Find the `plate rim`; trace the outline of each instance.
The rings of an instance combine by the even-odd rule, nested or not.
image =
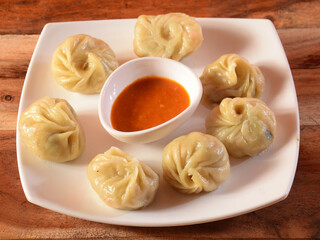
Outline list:
[[[89,216],[92,218],[85,217],[84,214],[71,210],[62,211],[60,207],[50,203],[49,205],[44,205],[42,201],[35,200],[32,194],[31,194],[27,185],[25,173],[22,166],[23,165],[22,161],[20,141],[21,138],[18,130],[19,128],[19,120],[23,110],[22,107],[25,97],[26,91],[26,86],[30,84],[31,80],[30,79],[30,69],[33,67],[36,56],[39,50],[39,46],[45,34],[51,26],[55,25],[72,24],[78,24],[90,22],[94,24],[96,22],[103,22],[136,20],[136,18],[110,19],[98,20],[79,21],[53,22],[47,23],[43,28],[40,34],[33,52],[27,71],[21,93],[19,104],[16,127],[16,148],[18,168],[21,184],[26,197],[29,202],[47,209],[63,214],[82,219],[91,221],[116,225],[143,227],[162,227],[181,226],[205,223],[210,222],[217,221],[242,215],[270,206],[287,198],[292,187],[298,163],[300,147],[300,117],[299,108],[296,90],[290,66],[280,38],[274,25],[269,19],[258,19],[236,18],[219,18],[197,17],[196,20],[213,20],[242,21],[258,21],[265,22],[272,25],[286,60],[287,68],[290,74],[290,79],[293,89],[295,97],[295,103],[296,109],[295,113],[296,117],[296,130],[297,142],[295,162],[295,167],[291,176],[290,182],[285,192],[276,197],[274,201],[254,207],[255,208],[249,207],[248,208],[233,214],[224,215],[218,218],[207,217],[199,221],[173,221],[161,224],[152,222],[138,222],[134,223],[112,218],[106,218],[102,221],[93,218],[95,216]]]

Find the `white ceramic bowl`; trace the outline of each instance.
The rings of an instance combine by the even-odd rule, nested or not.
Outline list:
[[[202,94],[202,85],[198,77],[185,65],[177,61],[169,59],[157,57],[145,57],[129,61],[117,68],[109,77],[102,89],[100,94],[99,105],[98,107],[100,120],[103,126],[112,136],[121,141],[129,143],[145,143],[155,141],[164,137],[173,131],[188,119],[195,111],[200,101]],[[177,82],[183,86],[188,93],[190,98],[190,106],[173,118],[164,123],[154,127],[140,131],[128,132],[119,131],[113,128],[111,122],[110,117],[112,106],[115,100],[125,87],[129,85],[138,79],[152,75],[168,78]]]

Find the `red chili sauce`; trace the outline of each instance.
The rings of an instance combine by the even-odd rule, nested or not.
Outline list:
[[[129,132],[147,129],[161,124],[173,118],[186,109],[190,104],[190,98],[186,90],[178,83],[170,79],[156,76],[148,76],[137,80],[125,88],[116,99],[111,110],[111,121],[113,128],[120,131]]]

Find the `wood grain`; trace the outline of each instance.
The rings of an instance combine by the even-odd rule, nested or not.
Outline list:
[[[216,17],[239,18],[266,18],[272,20],[277,28],[309,28],[318,27],[320,22],[320,5],[318,0],[309,1],[301,0],[287,1],[289,0],[263,0],[259,1],[241,0],[220,1],[214,0],[182,0],[178,1],[166,0],[145,1],[123,0],[118,0],[101,1],[97,0],[85,1],[77,1],[69,0],[61,1],[57,5],[55,1],[45,0],[31,0],[27,1],[17,0],[12,1],[8,0],[0,0],[0,14],[2,18],[0,22],[0,34],[39,34],[46,23],[51,22],[55,22],[81,20],[97,20],[106,19],[135,18],[142,14],[148,14],[152,15],[173,12],[183,12],[196,17]]]
[[[44,237],[64,238],[84,238],[96,236],[102,237],[135,238],[145,238],[150,236],[168,238],[187,238],[195,233],[200,238],[207,238],[212,236],[223,237],[238,237],[245,232],[247,237],[292,237],[319,236],[319,194],[320,168],[318,163],[320,154],[318,146],[320,139],[320,130],[319,126],[320,116],[316,111],[320,97],[320,83],[318,79],[320,68],[304,69],[304,64],[296,64],[292,71],[297,90],[300,109],[301,131],[301,144],[298,169],[291,193],[286,200],[275,205],[249,214],[226,220],[193,226],[172,228],[165,228],[160,231],[150,228],[141,228],[114,226],[90,222],[74,218],[47,210],[34,205],[27,201],[23,193],[17,169],[15,147],[15,137],[16,115],[21,91],[24,79],[33,50],[38,39],[38,35],[8,35],[0,37],[1,54],[0,63],[0,91],[1,95],[0,110],[1,114],[0,129],[1,148],[0,159],[4,162],[0,166],[0,174],[1,178],[0,187],[0,202],[6,206],[0,213],[0,237],[12,238],[18,236],[24,238]],[[308,59],[310,54],[315,54],[313,49],[318,47],[318,39],[310,38],[310,34],[306,34],[304,38],[300,36],[301,29],[286,29],[278,31],[285,48],[290,55],[289,60],[295,62],[295,58]],[[304,45],[300,45],[292,41],[292,37],[297,37]],[[319,28],[311,34],[319,34]],[[21,213],[28,217],[21,218]],[[303,218],[304,225],[300,225]],[[78,230],[84,228],[85,232]],[[291,209],[295,209],[294,214]]]
[[[0,0],[0,144],[0,239],[32,239],[36,238],[49,239],[106,239],[201,239],[250,237],[255,238],[320,238],[320,128],[320,115],[319,111],[320,95],[320,0],[309,1],[301,0],[284,1],[264,0],[260,1],[242,0],[213,1],[207,0],[174,1],[164,0],[147,1],[137,0],[82,1],[16,0]],[[272,20],[276,27],[289,61],[298,97],[301,131],[299,160],[296,174],[291,191],[287,199],[269,207],[237,217],[220,221],[190,226],[163,228],[141,228],[109,225],[86,221],[61,214],[39,207],[27,201],[22,190],[17,164],[15,139],[17,114],[21,92],[28,66],[42,28],[47,22],[102,19],[134,18],[141,14],[158,14],[179,11],[198,17],[224,17],[267,18]]]
[[[283,29],[278,30],[279,34],[285,50],[291,69],[298,69],[296,68],[305,69],[314,69],[320,67],[320,28],[315,28],[311,29],[287,29],[283,30]],[[285,34],[282,34],[284,30]]]
[[[0,108],[0,130],[7,129],[14,130],[16,123],[18,107],[20,99],[21,92],[28,66],[39,36],[37,35],[0,35]]]
[[[292,72],[294,81],[296,86],[300,109],[300,120],[302,125],[319,125],[320,121],[320,114],[316,103],[320,102],[320,82],[318,81],[320,62],[320,28],[311,29],[283,29],[277,30],[287,55]],[[1,85],[0,90],[0,129],[15,129],[17,114],[21,91],[28,65],[39,36],[37,35],[0,35],[0,81]],[[291,40],[296,38],[296,41]]]
[[[78,219],[50,211],[32,204],[25,199],[20,182],[17,168],[15,150],[15,131],[0,131],[1,147],[0,156],[3,162],[0,166],[0,174],[1,178],[0,187],[0,201],[3,206],[0,213],[0,238],[58,238],[62,239],[71,238],[77,239],[94,237],[103,238],[107,237],[132,239],[137,238],[176,238],[180,239],[194,237],[199,239],[217,237],[237,237],[241,236],[258,238],[297,237],[320,237],[319,230],[320,209],[319,204],[320,193],[319,176],[320,168],[318,163],[320,159],[320,150],[311,145],[302,143],[297,172],[291,192],[286,200],[267,208],[234,218],[210,223],[191,226],[168,228],[141,228],[118,226],[96,223]],[[301,137],[303,143],[319,142],[320,129],[313,126],[302,127]]]

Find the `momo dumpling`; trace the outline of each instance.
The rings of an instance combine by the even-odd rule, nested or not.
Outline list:
[[[85,137],[84,132],[77,118],[75,111],[67,101],[63,99],[44,97],[30,105],[22,114],[19,120],[19,131],[26,146],[36,155],[42,159],[49,160],[56,162],[63,162],[72,160],[78,157],[83,152],[85,145]]]
[[[107,43],[99,39],[94,38],[88,35],[80,34],[79,35],[75,35],[68,38],[57,47],[52,57],[51,67],[53,75],[57,83],[69,91],[87,94],[99,93],[105,82],[109,76],[119,65],[114,53]]]
[[[263,74],[258,67],[249,63],[246,59],[242,58],[235,54],[227,54],[222,56],[214,62],[206,66],[200,78],[203,86],[203,92],[202,103],[207,107],[211,109],[216,104],[221,102],[221,100],[227,97],[247,97],[260,98],[264,91],[265,81]]]
[[[219,104],[221,105],[215,107],[206,118],[206,125],[207,133],[213,135],[222,141],[227,149],[230,156],[236,157],[253,156],[268,148],[270,144],[274,141],[276,132],[276,121],[274,113],[270,110],[264,102],[259,99],[253,98],[226,98]]]
[[[182,13],[169,13],[164,15],[142,15],[138,17],[134,32],[134,52],[140,57],[150,56],[170,58],[178,61],[197,50],[200,46],[203,40],[201,26],[194,18]]]
[[[192,132],[190,134],[176,138],[165,147],[163,151],[163,156],[162,165],[164,178],[173,187],[181,192],[190,194],[193,193],[198,193],[203,191],[208,192],[216,189],[229,177],[230,171],[229,155],[224,145],[217,138],[210,135],[198,132]]]
[[[139,209],[147,206],[153,201],[159,186],[159,177],[152,169],[137,159],[129,155],[116,147],[111,147],[109,150],[102,154],[98,154],[90,163],[87,169],[87,175],[92,187],[101,199],[109,206],[117,209],[132,210]]]

